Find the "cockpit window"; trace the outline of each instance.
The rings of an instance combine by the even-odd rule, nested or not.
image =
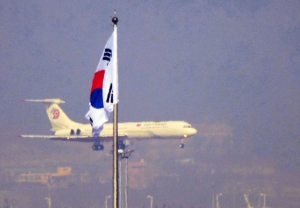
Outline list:
[[[193,128],[189,125],[184,125],[184,128]]]

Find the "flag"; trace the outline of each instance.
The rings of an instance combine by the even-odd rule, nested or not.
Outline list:
[[[87,113],[85,117],[91,122],[93,136],[98,136],[103,128],[103,124],[108,121],[109,115],[113,110],[113,104],[118,104],[118,81],[117,58],[117,31],[116,28],[108,40],[103,51],[93,79],[92,84],[90,95],[89,111]]]

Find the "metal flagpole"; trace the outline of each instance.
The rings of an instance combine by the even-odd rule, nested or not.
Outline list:
[[[126,158],[125,161],[126,162],[125,165],[125,208],[128,208],[128,158]]]
[[[113,208],[118,208],[119,206],[119,184],[118,177],[119,173],[118,166],[118,104],[114,104],[114,108],[113,112],[114,112],[113,132]],[[115,66],[113,67],[117,67],[117,34],[115,31],[114,36],[114,54],[116,58],[115,59]],[[114,31],[118,30],[117,29],[117,25],[118,19],[115,15],[112,19],[112,21],[114,24]],[[116,15],[116,10],[115,13]]]
[[[122,160],[119,160],[119,191],[120,193],[119,198],[120,196],[119,201],[119,207],[122,208]]]

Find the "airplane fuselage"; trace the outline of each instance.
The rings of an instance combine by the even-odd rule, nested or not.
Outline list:
[[[163,121],[159,122],[134,122],[118,123],[118,135],[125,137],[128,139],[141,139],[158,138],[156,139],[163,138],[185,138],[193,135],[197,132],[189,123],[182,121]],[[74,135],[81,136],[92,136],[92,129],[91,125],[87,124],[79,124],[74,126],[70,129],[62,129],[55,132],[55,136],[76,136]],[[100,134],[100,137],[111,137],[113,134],[113,123],[104,124],[103,129]]]

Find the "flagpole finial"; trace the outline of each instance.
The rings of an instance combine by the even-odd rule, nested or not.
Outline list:
[[[112,19],[112,23],[113,21],[114,25],[117,25],[118,19],[116,16],[116,10],[114,10],[114,17]]]

